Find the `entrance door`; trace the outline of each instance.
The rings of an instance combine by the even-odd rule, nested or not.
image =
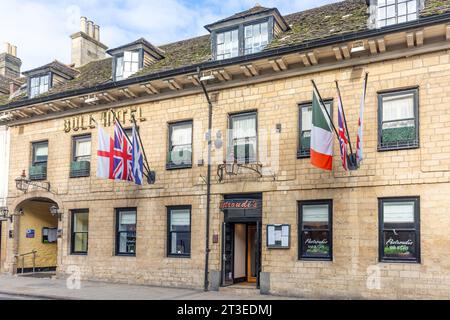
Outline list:
[[[256,283],[258,274],[257,267],[258,254],[257,233],[257,229],[255,224],[248,224],[247,227],[247,282],[252,283]]]
[[[233,224],[224,222],[222,228],[222,286],[228,286],[233,284],[234,280],[233,269],[234,265],[233,256],[234,239]]]

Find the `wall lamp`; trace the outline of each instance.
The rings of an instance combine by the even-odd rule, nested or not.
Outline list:
[[[13,221],[13,217],[16,216],[22,216],[24,213],[23,209],[19,209],[16,213],[11,214],[9,211],[8,207],[4,206],[6,207],[0,207],[0,221],[9,219],[11,223]]]
[[[50,208],[50,212],[54,217],[58,217],[58,220],[61,221],[62,221],[63,212],[61,211],[60,210],[58,206],[54,205],[53,204]]]

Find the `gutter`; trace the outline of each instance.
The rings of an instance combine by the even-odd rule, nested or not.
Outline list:
[[[215,61],[210,61],[179,68],[170,70],[127,79],[119,82],[110,82],[87,88],[73,90],[37,98],[14,102],[0,107],[0,111],[5,111],[24,106],[48,102],[59,99],[68,98],[74,96],[89,94],[94,92],[124,87],[135,84],[192,73],[196,73],[198,68],[205,70],[243,63],[248,63],[259,59],[276,57],[277,56],[330,45],[342,42],[359,40],[364,38],[378,36],[388,34],[394,32],[404,31],[413,28],[423,27],[450,21],[450,12],[440,15],[427,17],[399,25],[395,25],[378,29],[372,29],[359,32],[348,33],[343,35],[335,36],[295,45],[266,50],[258,53],[225,60]]]

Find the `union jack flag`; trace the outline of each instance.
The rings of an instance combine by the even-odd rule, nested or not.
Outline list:
[[[346,132],[347,132],[345,124],[343,109],[341,98],[339,96],[338,101],[338,130],[339,136],[338,136],[340,147],[340,151],[342,163],[342,165],[345,171],[349,170],[348,169],[348,165],[347,156],[348,152],[347,150],[348,142],[348,138]]]
[[[133,181],[132,160],[132,144],[124,131],[118,121],[115,121],[114,126],[114,155],[113,178],[116,180]]]

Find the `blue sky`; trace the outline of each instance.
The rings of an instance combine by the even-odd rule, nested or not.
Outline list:
[[[208,33],[202,26],[251,7],[258,3],[263,6],[270,7],[276,7],[284,14],[300,11],[340,0],[196,0],[149,0],[143,1],[133,0],[0,0],[0,43],[9,42],[18,46],[18,55],[23,61],[22,72],[57,59],[65,63],[70,63],[70,34],[79,30],[79,17],[84,16],[101,26],[101,41],[111,48],[133,41],[140,37],[144,37],[153,44],[158,45]],[[0,52],[4,51],[2,45]]]

